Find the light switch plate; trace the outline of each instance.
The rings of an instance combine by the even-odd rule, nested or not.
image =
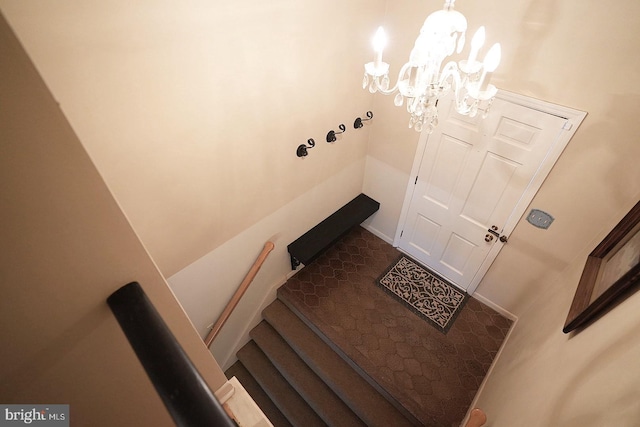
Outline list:
[[[543,211],[536,209],[532,209],[527,217],[527,221],[533,225],[539,228],[544,229],[548,229],[551,224],[554,220],[553,216]]]

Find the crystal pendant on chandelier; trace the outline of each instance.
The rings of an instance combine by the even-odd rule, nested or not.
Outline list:
[[[457,113],[474,117],[480,112],[485,117],[497,92],[495,85],[489,84],[492,74],[499,64],[501,55],[500,44],[496,43],[490,48],[482,62],[477,59],[485,39],[485,28],[480,26],[472,39],[470,54],[466,60],[444,62],[446,58],[456,53],[461,53],[464,47],[467,21],[462,14],[454,10],[455,0],[446,0],[443,10],[437,11],[427,17],[416,40],[408,61],[401,68],[395,85],[390,89],[389,65],[381,60],[386,41],[385,33],[380,26],[374,38],[374,61],[366,64],[363,84],[371,93],[380,92],[387,95],[397,92],[393,102],[397,106],[402,106],[405,102],[410,116],[409,126],[420,132],[424,129],[430,131],[438,125],[437,101],[452,91]]]

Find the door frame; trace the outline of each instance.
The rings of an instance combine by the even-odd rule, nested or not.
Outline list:
[[[543,162],[532,178],[500,234],[509,235],[520,221],[530,203],[582,122],[586,116],[586,112],[559,105],[522,95],[502,90],[498,90],[496,98],[515,104],[563,118],[567,120],[563,129],[543,160]],[[421,165],[429,135],[428,131],[423,131],[420,135],[411,171],[408,182],[400,216],[393,242],[393,246],[399,248],[401,234],[406,222],[410,203],[412,199],[419,170]],[[503,245],[493,245],[471,282],[467,290],[467,294],[473,294],[484,276],[487,272]]]

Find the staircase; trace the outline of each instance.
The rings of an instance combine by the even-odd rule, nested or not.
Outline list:
[[[250,332],[252,340],[237,353],[239,361],[226,372],[228,377],[236,376],[275,426],[398,426],[421,425],[432,427],[460,427],[481,384],[512,325],[511,321],[475,299],[469,299],[445,335],[375,285],[375,281],[400,255],[399,251],[361,227],[356,227],[315,260],[292,276],[277,292],[278,299],[263,311],[263,321]]]
[[[279,298],[263,311],[263,321],[250,332],[252,340],[237,353],[238,361],[225,372],[228,377],[236,376],[270,420],[274,426],[391,426],[397,427],[420,425],[391,398],[386,398],[344,359],[325,342],[326,338],[311,330],[302,318],[287,307],[286,298],[279,294]]]

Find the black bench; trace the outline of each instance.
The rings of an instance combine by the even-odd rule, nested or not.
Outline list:
[[[355,226],[359,225],[379,209],[380,203],[367,196],[363,193],[358,196],[289,245],[287,248],[291,258],[292,269],[296,269],[301,263],[307,265],[318,257],[329,247],[335,243]]]

